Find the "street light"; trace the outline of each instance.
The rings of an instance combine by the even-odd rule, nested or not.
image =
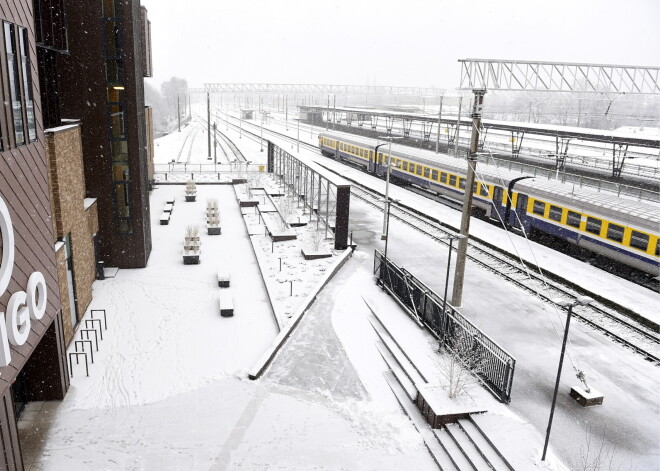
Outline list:
[[[544,447],[542,457],[542,461],[545,460],[551,429],[560,379],[561,375],[565,350],[573,307],[577,305],[587,305],[595,301],[591,298],[586,296],[578,296],[575,301],[571,301],[561,298],[551,299],[554,303],[562,307],[568,307],[568,311],[560,358],[556,381],[553,397],[549,420],[547,428]]]
[[[260,140],[260,152],[263,152],[263,131],[264,115],[262,110],[261,115],[261,121]]]
[[[447,234],[447,235],[440,237],[439,240],[449,240],[449,248],[447,266],[445,285],[442,310],[443,314],[446,312],[446,306],[448,290],[449,275],[450,273],[451,258],[453,249],[453,241],[462,239],[467,236],[460,234]]]
[[[302,118],[295,118],[293,119],[297,121],[297,153],[299,153],[300,139],[300,122]]]
[[[386,205],[384,217],[383,228],[381,239],[387,241],[388,234],[389,206],[389,190],[391,162],[391,150],[392,140],[397,139],[402,139],[402,137],[386,136],[381,138],[389,139],[389,146],[387,163],[386,180],[386,184],[385,197]],[[377,159],[377,154],[375,154],[374,158]]]

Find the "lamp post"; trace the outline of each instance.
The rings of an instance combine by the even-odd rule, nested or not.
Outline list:
[[[443,314],[446,312],[446,306],[448,290],[449,275],[450,273],[451,259],[453,248],[453,241],[462,239],[467,237],[461,234],[449,234],[440,238],[440,240],[449,240],[449,248],[447,266],[445,285],[442,310]]]
[[[568,307],[568,311],[559,364],[555,386],[553,396],[552,404],[546,434],[542,457],[542,461],[544,461],[546,456],[554,413],[559,384],[562,370],[563,362],[573,307],[577,305],[587,305],[593,302],[592,298],[585,296],[578,296],[575,301],[571,301],[560,298],[551,300],[556,304],[563,307]]]
[[[261,120],[260,139],[260,152],[263,152],[263,128],[264,116],[262,111],[261,113]]]
[[[381,239],[386,241],[386,247],[387,245],[388,228],[389,212],[389,189],[391,166],[391,150],[392,140],[396,139],[400,139],[403,137],[385,136],[384,138],[389,140],[389,146],[387,163],[386,180],[385,198],[386,204],[384,215],[383,228]]]
[[[217,126],[216,122],[213,123],[214,139],[214,167],[217,163]]]

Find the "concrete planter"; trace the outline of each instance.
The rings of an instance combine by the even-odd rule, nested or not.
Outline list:
[[[184,252],[183,257],[183,261],[184,265],[188,265],[199,264],[200,262],[200,253],[201,252],[198,251],[194,252]]]
[[[185,201],[188,202],[195,202],[196,200],[196,194],[188,195],[187,193],[185,196]]]
[[[301,248],[301,252],[305,260],[313,260],[332,257],[332,253],[330,251],[320,248],[316,250],[309,248]]]

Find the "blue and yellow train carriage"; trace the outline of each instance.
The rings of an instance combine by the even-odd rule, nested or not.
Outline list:
[[[474,206],[486,216],[499,221],[510,227],[528,232],[540,231],[657,276],[660,272],[658,237],[660,222],[658,209],[655,205],[623,199],[613,195],[582,189],[574,191],[573,186],[552,181],[537,180],[481,163],[478,168],[477,179],[473,188]],[[464,198],[467,165],[465,161],[428,151],[392,145],[391,175],[394,179],[424,188],[459,202]],[[359,165],[369,172],[381,176],[386,173],[388,145],[381,146],[375,155],[376,140],[344,133],[322,133],[319,137],[319,145],[323,154]]]

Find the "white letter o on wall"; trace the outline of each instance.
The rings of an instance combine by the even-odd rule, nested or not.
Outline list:
[[[0,296],[2,296],[8,287],[12,275],[14,264],[14,233],[8,208],[2,198],[0,198],[0,229],[2,240],[2,258],[0,266]]]
[[[21,291],[14,293],[11,297],[8,304],[6,322],[8,338],[13,345],[17,346],[24,345],[30,333],[31,325],[27,306],[26,305],[27,297],[25,292]]]
[[[47,286],[43,274],[40,272],[33,272],[28,280],[27,289],[27,304],[31,317],[35,320],[39,320],[45,315],[47,304]]]

